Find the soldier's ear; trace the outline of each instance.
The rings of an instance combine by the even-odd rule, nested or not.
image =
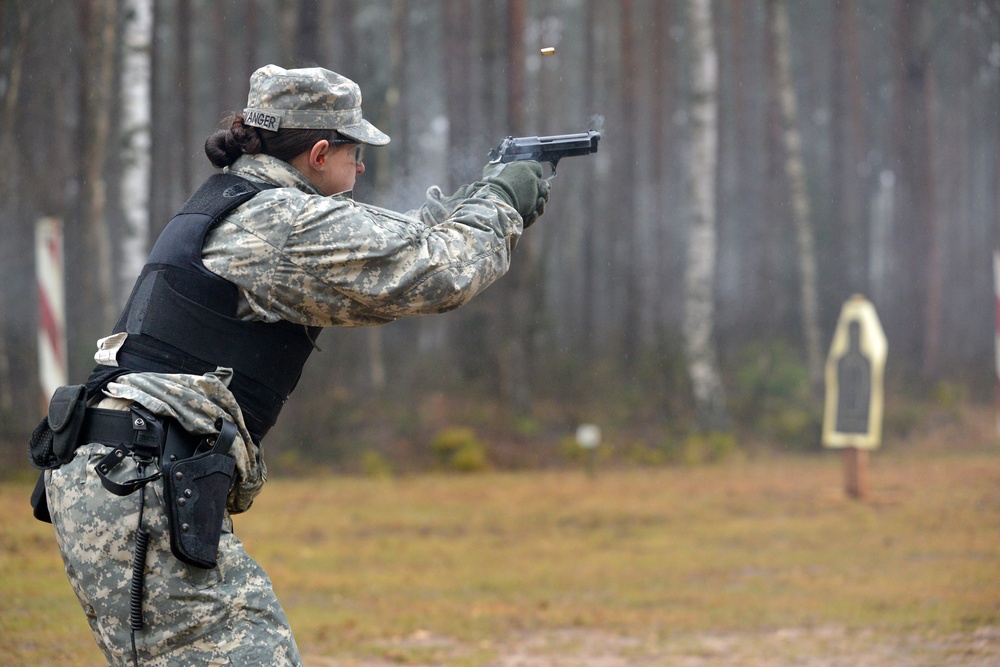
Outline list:
[[[330,148],[330,143],[324,139],[315,143],[309,152],[309,165],[315,169],[321,169],[325,163],[326,156]]]

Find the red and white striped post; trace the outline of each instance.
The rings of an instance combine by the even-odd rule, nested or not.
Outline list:
[[[43,411],[47,409],[49,400],[55,389],[68,383],[67,353],[66,344],[63,245],[62,224],[59,219],[48,217],[37,220],[35,231],[35,252],[38,307],[38,325],[37,340],[40,386]]]
[[[997,387],[997,433],[1000,438],[1000,251],[994,251],[994,277],[995,311],[996,318],[995,325],[995,365],[998,384]]]

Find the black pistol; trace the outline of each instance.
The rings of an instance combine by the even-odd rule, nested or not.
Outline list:
[[[549,163],[553,169],[550,177],[555,177],[558,161],[564,157],[587,155],[597,152],[601,132],[592,130],[587,132],[552,136],[506,137],[490,154],[490,164],[530,160]]]

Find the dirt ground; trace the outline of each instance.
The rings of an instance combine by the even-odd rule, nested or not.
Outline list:
[[[889,638],[870,632],[854,632],[836,627],[814,628],[789,628],[756,634],[709,634],[681,636],[667,640],[625,638],[593,630],[570,630],[555,632],[527,633],[512,637],[501,647],[495,645],[467,646],[422,632],[384,642],[382,655],[366,659],[332,659],[314,655],[304,655],[305,664],[310,667],[397,667],[402,664],[418,667],[435,667],[470,664],[470,657],[477,653],[501,656],[484,663],[492,667],[885,667],[1000,667],[1000,627],[984,627],[967,634],[941,636],[933,639],[906,636]],[[435,657],[423,661],[414,658],[419,655]]]

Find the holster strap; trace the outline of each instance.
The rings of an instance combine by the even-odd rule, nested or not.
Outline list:
[[[133,404],[128,411],[107,410],[90,408],[84,421],[82,442],[96,442],[112,446],[113,450],[99,461],[95,468],[103,486],[111,493],[121,496],[128,495],[161,476],[159,466],[153,474],[119,482],[110,478],[111,473],[129,456],[140,462],[149,462],[161,456],[166,439],[167,427],[166,420],[153,414],[137,404]]]
[[[151,475],[130,479],[123,482],[116,482],[109,477],[110,473],[131,453],[125,446],[119,446],[99,461],[96,467],[96,471],[105,489],[118,496],[125,496],[129,495],[149,482],[161,478],[161,473],[158,469]]]

